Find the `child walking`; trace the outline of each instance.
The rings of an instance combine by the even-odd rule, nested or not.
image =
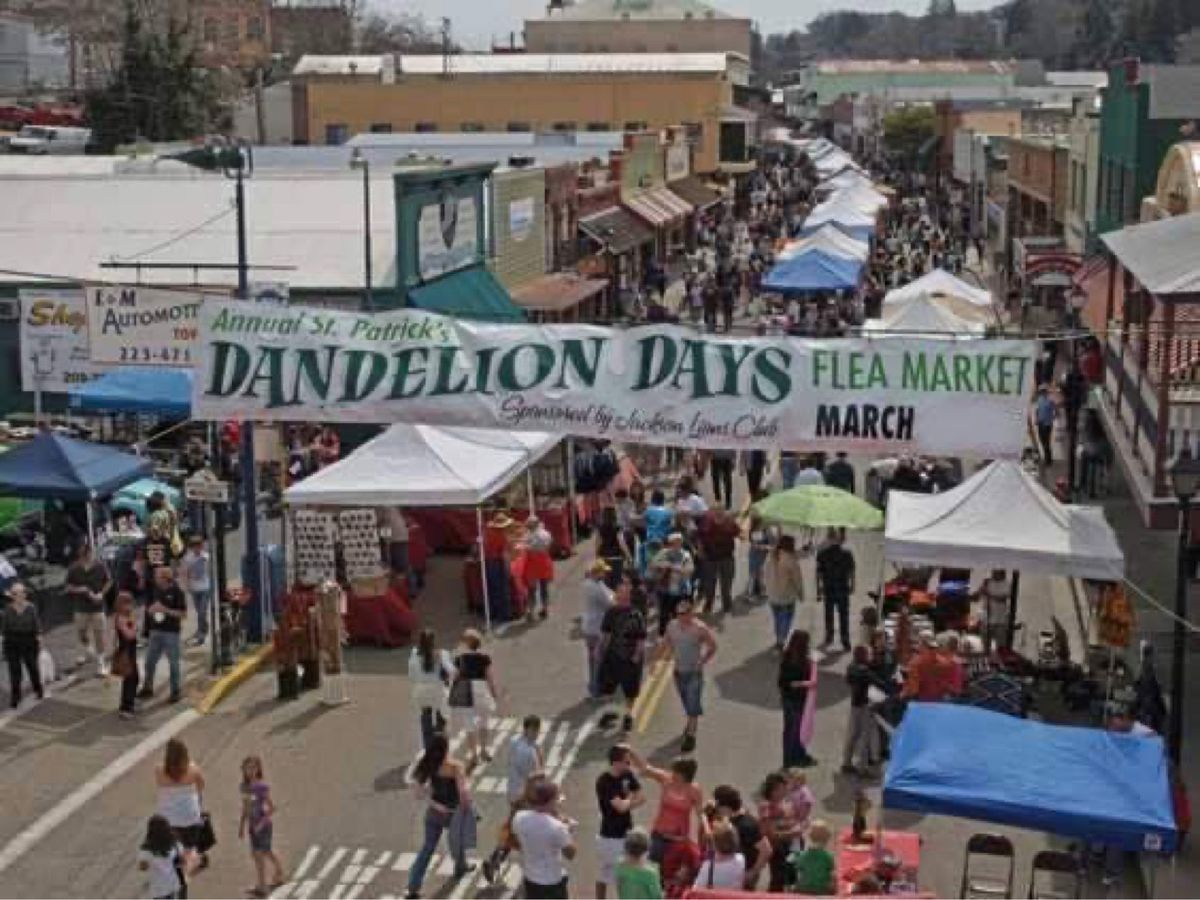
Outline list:
[[[192,860],[178,841],[172,828],[166,818],[160,815],[149,817],[145,839],[138,853],[138,869],[148,874],[148,896],[154,900],[173,900],[186,897],[186,876],[192,869]]]
[[[239,825],[239,840],[249,837],[250,849],[256,872],[256,887],[249,893],[254,897],[264,898],[271,891],[283,884],[284,879],[280,862],[273,850],[273,816],[275,809],[270,793],[269,785],[265,782],[263,766],[259,756],[249,756],[242,762],[242,783],[240,787],[242,798],[242,813]],[[273,866],[274,877],[269,886],[266,881],[266,870],[268,862]]]

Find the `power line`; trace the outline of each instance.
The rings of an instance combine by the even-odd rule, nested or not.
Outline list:
[[[234,213],[234,208],[230,206],[198,224],[175,235],[155,245],[132,254],[116,255],[112,257],[114,261],[128,262],[135,261],[145,256],[166,248],[197,233],[212,224]]]

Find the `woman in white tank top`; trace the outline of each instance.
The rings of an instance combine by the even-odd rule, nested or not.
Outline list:
[[[157,812],[166,819],[175,832],[180,843],[188,850],[200,850],[201,835],[204,825],[202,806],[202,795],[205,783],[200,768],[192,763],[186,745],[178,739],[171,739],[166,745],[164,763],[156,768],[155,774],[157,789]],[[201,851],[201,868],[207,864],[207,856]]]

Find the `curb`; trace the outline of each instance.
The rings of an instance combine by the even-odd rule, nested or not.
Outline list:
[[[273,656],[273,644],[268,643],[242,659],[227,673],[216,681],[195,707],[200,714],[207,714],[230,694],[251,677],[258,672],[261,666]]]

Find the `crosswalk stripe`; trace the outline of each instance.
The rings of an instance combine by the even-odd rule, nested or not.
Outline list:
[[[354,853],[352,859],[352,863],[357,864],[361,864],[369,851],[365,848],[358,848]]]
[[[454,860],[452,856],[448,854],[443,856],[440,863],[435,870],[431,867],[431,871],[435,871],[438,876],[448,876],[453,874],[454,870]]]
[[[500,779],[494,776],[485,776],[480,778],[476,788],[477,791],[483,793],[496,793]]]
[[[317,888],[320,882],[316,879],[311,879],[303,882],[296,892],[295,897],[299,900],[306,900],[311,897]]]
[[[299,864],[292,873],[288,881],[269,895],[276,900],[281,900],[288,897],[291,892],[300,882],[315,859],[320,853],[320,845],[313,845],[307,849],[304,856]]]
[[[333,870],[347,853],[349,851],[344,847],[339,847],[334,852],[321,869],[318,874],[318,881],[324,880]]]
[[[342,899],[346,885],[339,883],[330,891],[329,900],[342,900]]]
[[[397,854],[396,858],[392,866],[392,870],[397,872],[410,870],[415,862],[417,854],[412,852],[402,852]]]
[[[350,883],[356,881],[361,870],[362,866],[350,863],[343,871],[339,879],[340,882]]]
[[[546,758],[546,768],[552,770],[559,762],[570,727],[568,723],[564,722],[559,725],[552,744]]]
[[[603,712],[599,711],[586,721],[577,733],[554,779],[557,782],[561,784],[565,779],[576,759],[581,748],[591,734],[597,727]]]
[[[344,896],[344,900],[356,900],[365,888],[367,886],[362,884],[354,884],[349,889]]]
[[[365,866],[357,879],[357,883],[364,886],[370,883],[377,875],[380,870],[378,866]]]
[[[375,861],[374,866],[378,868],[385,868],[391,856],[391,851],[383,851]]]

